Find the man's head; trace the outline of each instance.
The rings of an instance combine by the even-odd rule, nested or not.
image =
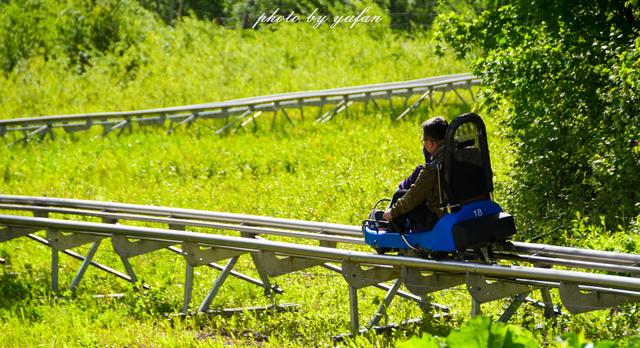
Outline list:
[[[426,121],[421,125],[423,130],[423,134],[422,138],[424,149],[432,155],[438,148],[444,139],[446,132],[448,128],[448,123],[442,116],[437,116]]]

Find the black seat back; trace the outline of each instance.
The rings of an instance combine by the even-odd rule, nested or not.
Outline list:
[[[444,165],[444,189],[446,193],[447,203],[451,205],[456,205],[483,198],[488,198],[493,190],[492,172],[486,135],[486,129],[482,120],[477,114],[469,113],[456,117],[450,124],[445,137],[446,151]]]

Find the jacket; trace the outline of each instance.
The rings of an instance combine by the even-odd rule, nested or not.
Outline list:
[[[397,201],[390,211],[392,218],[398,217],[407,213],[420,204],[426,204],[429,209],[440,218],[445,213],[443,209],[440,209],[440,196],[438,182],[438,165],[443,163],[445,151],[445,146],[443,143],[433,154],[434,161],[423,167],[414,183],[409,188],[408,192],[401,198]],[[442,171],[440,174],[441,180],[443,180]]]

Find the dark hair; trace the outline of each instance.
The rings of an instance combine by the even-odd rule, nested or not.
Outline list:
[[[448,123],[442,116],[437,116],[426,121],[422,123],[423,135],[423,140],[430,138],[438,141],[444,139],[446,132],[448,128]]]

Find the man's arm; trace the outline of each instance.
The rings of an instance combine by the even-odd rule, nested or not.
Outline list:
[[[425,201],[432,190],[432,187],[436,179],[436,169],[431,166],[425,166],[420,172],[415,182],[404,196],[398,200],[394,206],[386,211],[383,217],[389,221],[396,217],[400,216],[409,212],[419,204]]]

